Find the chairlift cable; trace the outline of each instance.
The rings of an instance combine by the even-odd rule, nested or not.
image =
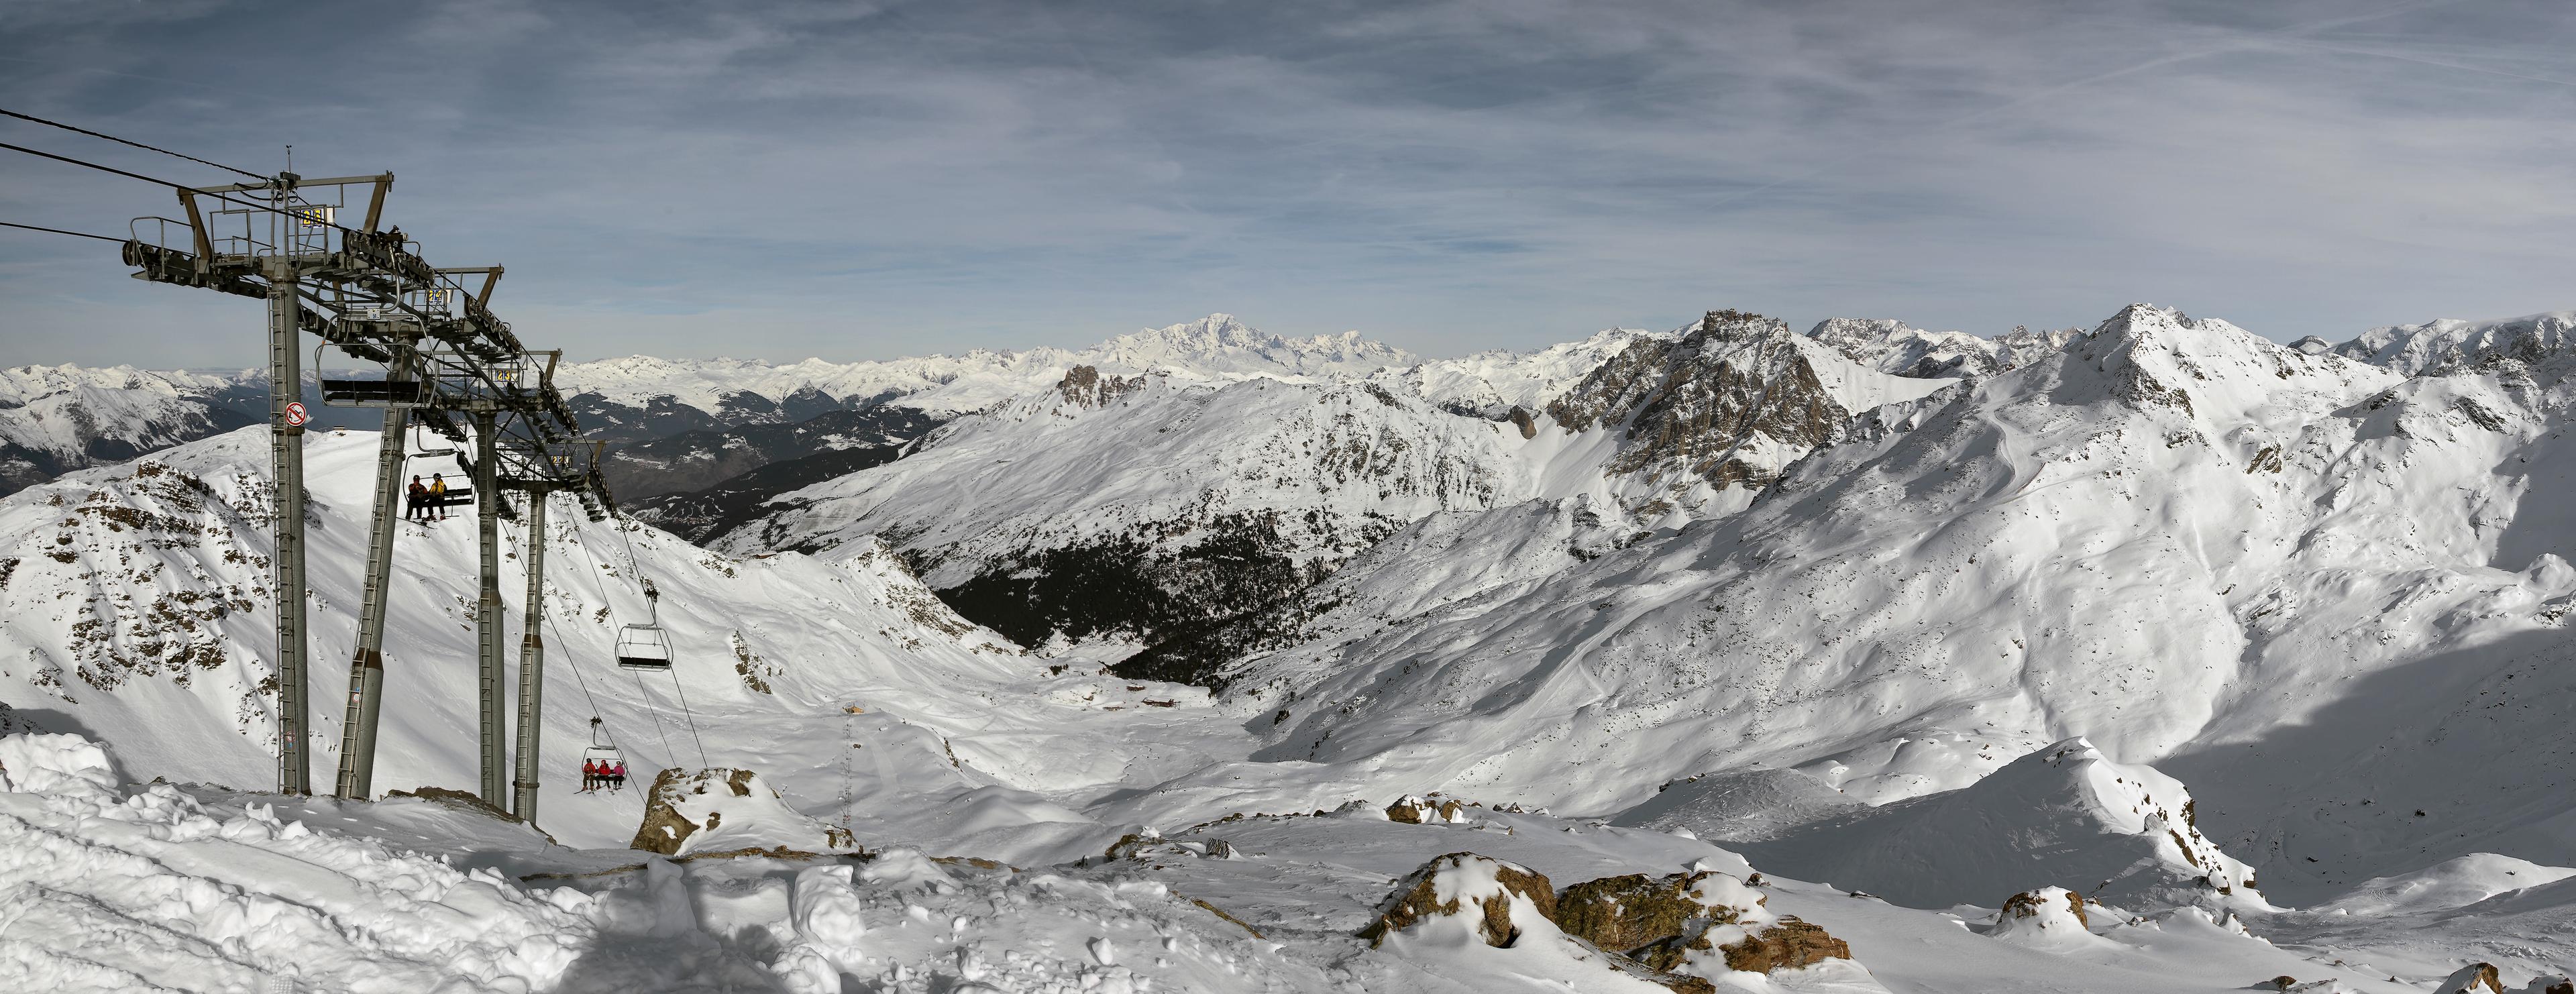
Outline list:
[[[648,591],[652,589],[649,578],[634,550],[629,530],[625,522],[617,521],[619,534],[623,543],[630,568],[635,572],[639,584]],[[612,511],[612,522],[620,516]],[[658,625],[658,617],[654,619]]]
[[[261,174],[138,142],[18,112],[0,108],[0,114],[34,123],[45,125],[172,156],[236,173],[256,179],[268,179]]]
[[[577,535],[575,545],[580,548],[591,566],[597,588],[601,594],[604,608],[609,612],[611,624],[616,625],[618,621],[613,602],[608,593],[604,577],[594,555],[588,550],[586,542],[580,542]],[[635,677],[639,692],[639,696],[652,719],[658,736],[664,745],[666,758],[674,756],[659,718],[658,709],[654,706],[649,692],[641,679],[640,672],[629,670]]]
[[[112,237],[11,222],[0,221],[0,226],[106,241],[121,243],[127,240]]]
[[[703,747],[703,742],[695,725],[693,712],[686,703],[684,688],[678,678],[677,667],[669,670],[680,706],[701,757],[702,767],[712,767]],[[618,530],[626,551],[628,560],[639,581],[648,592],[653,590],[648,576],[635,552],[628,526],[620,521]],[[652,621],[658,626],[658,611]]]
[[[274,213],[294,215],[292,211],[287,208],[235,198],[224,194],[211,192],[173,182],[83,160],[7,143],[0,143],[0,148],[32,155],[160,185],[174,190],[212,198],[224,202]],[[345,233],[357,230],[333,223],[326,225]]]
[[[608,611],[611,625],[615,626],[620,622],[615,612],[613,601],[608,592],[602,569],[597,562],[595,556],[588,550],[586,542],[575,541],[575,546],[580,549],[591,566],[595,585],[601,594],[603,608]]]
[[[678,678],[677,668],[673,668],[670,672],[682,711],[692,737],[701,756],[702,768],[711,768],[712,764],[704,750],[703,742],[694,723],[694,716],[685,699],[685,692]]]

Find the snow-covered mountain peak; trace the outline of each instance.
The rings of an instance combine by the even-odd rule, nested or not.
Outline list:
[[[2046,396],[2049,403],[2080,403],[2105,394],[2145,410],[2177,411],[2209,435],[2228,435],[2250,424],[2266,424],[2284,417],[2301,421],[2315,416],[2318,403],[2352,399],[2385,386],[2394,379],[2383,372],[2330,354],[2312,354],[2271,341],[2218,318],[2192,318],[2175,309],[2133,303],[2100,324],[2094,331],[2029,371],[2056,385]]]
[[[1892,319],[1828,318],[1807,331],[1806,337],[1831,348],[1853,362],[1892,375],[1921,378],[1939,378],[1989,374],[2021,367],[2059,348],[2080,334],[2078,329],[2033,332],[2023,326],[1989,340],[1960,331],[1926,331]]]
[[[1723,343],[1749,342],[1758,339],[1784,340],[1790,332],[1786,322],[1776,318],[1730,309],[1708,312],[1696,328],[1706,344],[1703,348]]]
[[[2336,353],[2412,376],[2504,357],[2532,363],[2566,349],[2576,338],[2576,311],[2556,311],[2495,320],[2471,321],[2444,318],[2412,325],[2390,325],[2371,329],[2333,349]]]
[[[0,403],[22,405],[43,397],[79,390],[145,391],[168,398],[187,390],[219,389],[229,382],[220,377],[179,371],[146,371],[130,365],[91,367],[64,364],[55,366],[29,365],[0,369]]]
[[[1135,370],[1161,368],[1231,374],[1364,375],[1388,366],[1407,366],[1417,361],[1403,350],[1365,339],[1356,331],[1293,340],[1254,329],[1232,315],[1217,312],[1199,320],[1117,336],[1083,354],[1096,364]]]
[[[1538,412],[1598,366],[1640,339],[1675,339],[1690,328],[1666,332],[1612,326],[1581,340],[1530,351],[1490,350],[1458,358],[1429,360],[1405,369],[1385,368],[1372,378],[1391,389],[1419,396],[1449,410],[1492,418],[1505,417],[1515,406],[1526,412]]]
[[[1714,311],[1676,337],[1637,337],[1551,401],[1545,411],[1557,425],[1576,433],[1605,428],[1618,434],[1620,451],[1605,462],[1610,475],[1626,475],[1644,486],[1628,510],[1652,521],[1673,508],[1701,510],[1732,488],[1743,488],[1726,502],[1744,499],[1776,477],[1781,468],[1830,436],[1856,411],[1928,394],[1944,384],[1892,377],[1855,365],[1834,350],[1792,332],[1784,321],[1729,309]]]
[[[1234,315],[1218,312],[1200,319],[1155,329],[1146,329],[1113,337],[1103,344],[1108,349],[1157,345],[1208,352],[1228,347],[1275,347],[1286,342],[1281,337],[1261,332],[1245,324]]]

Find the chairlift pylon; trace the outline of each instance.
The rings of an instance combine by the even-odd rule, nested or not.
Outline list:
[[[669,671],[672,665],[671,643],[667,634],[658,624],[658,591],[647,578],[643,583],[643,590],[648,606],[648,622],[638,624],[627,624],[620,629],[615,648],[618,666],[632,670]]]

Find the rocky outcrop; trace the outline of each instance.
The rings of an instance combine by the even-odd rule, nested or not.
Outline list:
[[[2524,987],[2505,989],[2498,967],[2484,962],[2473,962],[2454,972],[2433,989],[2436,994],[2576,994],[2576,982],[2564,975],[2547,973],[2534,975]]]
[[[1556,915],[1556,895],[1546,876],[1523,867],[1462,851],[1437,857],[1401,880],[1393,898],[1372,923],[1358,934],[1374,947],[1383,945],[1389,937],[1443,919],[1463,923],[1489,947],[1510,947],[1519,939],[1527,922],[1514,920],[1516,907],[1551,921]]]
[[[1608,950],[1631,951],[1681,934],[1697,919],[1725,925],[1760,915],[1765,898],[1729,875],[1703,872],[1653,878],[1638,874],[1598,879],[1566,888],[1558,897],[1558,925],[1565,931]]]
[[[2467,965],[2456,971],[2435,988],[2436,994],[2505,994],[2497,968],[2490,963],[2478,962]]]
[[[1422,824],[1434,822],[1454,822],[1460,820],[1465,805],[1453,798],[1442,798],[1436,795],[1429,798],[1407,794],[1392,803],[1384,810],[1390,821],[1411,824]]]
[[[2057,904],[2064,904],[2066,913],[2071,915],[2076,926],[2089,929],[2089,919],[2080,893],[2063,888],[2053,888],[2017,893],[2007,900],[1999,911],[1998,923],[2031,921],[2033,927],[2045,928],[2058,917]]]
[[[1146,381],[1145,375],[1127,376],[1110,375],[1104,377],[1094,366],[1077,365],[1068,369],[1064,376],[1056,386],[1056,391],[1068,403],[1081,408],[1098,409],[1143,386]]]
[[[1849,945],[1815,924],[1768,912],[1766,897],[1733,875],[1703,871],[1652,878],[1640,874],[1605,878],[1571,886],[1558,896],[1555,922],[1565,933],[1624,956],[1651,970],[1682,977],[1712,978],[1721,971],[1766,972],[1801,967],[1829,959],[1850,959]]]
[[[1831,959],[1851,959],[1849,944],[1833,936],[1821,927],[1790,916],[1785,916],[1772,926],[1735,942],[1714,945],[1729,970],[1759,973],[1810,966]],[[1707,932],[1682,946],[1687,950],[1707,950],[1712,944]],[[1657,966],[1656,959],[1650,956],[1645,962],[1650,966]]]
[[[690,821],[682,811],[690,795],[707,795],[711,787],[722,786],[734,796],[749,797],[754,774],[750,770],[713,768],[692,772],[672,768],[659,771],[653,783],[642,822],[630,848],[667,855],[677,855],[689,837],[702,829],[719,827],[721,814],[710,811],[703,823]]]
[[[2044,886],[2036,891],[2024,891],[2009,897],[1986,929],[1988,939],[2057,954],[2106,947],[2113,943],[2092,933],[2092,918],[2084,914],[2084,896],[2061,886]],[[2230,913],[2212,920],[2224,929],[2244,933],[2244,929]],[[2182,909],[2179,913],[2210,920],[2202,909]]]

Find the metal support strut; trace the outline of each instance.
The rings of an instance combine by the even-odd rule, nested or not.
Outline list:
[[[279,748],[279,791],[291,795],[310,794],[305,584],[303,426],[290,423],[290,403],[300,412],[301,367],[298,337],[301,330],[298,275],[291,261],[273,260],[268,264],[272,465],[275,482],[273,505],[277,535],[271,570],[271,585],[277,604]]]
[[[528,503],[527,582],[518,688],[514,786],[516,797],[512,812],[524,822],[534,825],[537,816],[540,769],[544,651],[542,635],[548,493],[541,489],[530,492]]]
[[[408,449],[409,409],[395,406],[384,412],[361,609],[351,670],[335,796],[348,800],[372,799],[372,779],[385,673],[381,651],[388,607],[387,603],[398,506],[404,487],[401,477]],[[408,381],[409,346],[398,346],[390,380]]]
[[[496,808],[505,808],[509,801],[504,769],[501,686],[503,679],[502,645],[504,620],[499,585],[498,489],[495,413],[485,410],[474,413],[476,456],[473,469],[479,545],[478,666],[481,798]]]

